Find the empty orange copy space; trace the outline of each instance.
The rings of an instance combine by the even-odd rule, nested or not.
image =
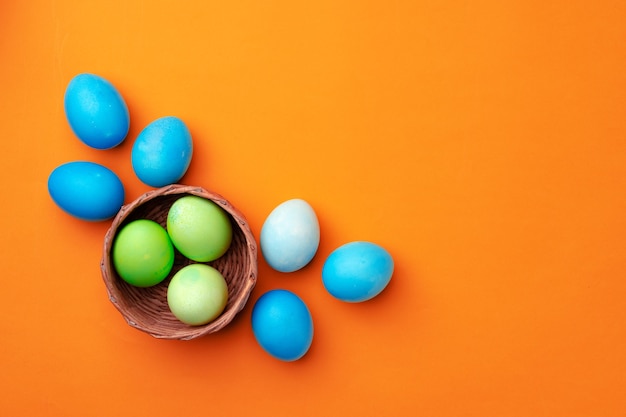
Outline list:
[[[626,7],[621,1],[479,2],[440,1],[196,2],[50,2],[35,0],[0,4],[0,137],[2,141],[3,296],[0,306],[0,415],[15,416],[269,415],[276,416],[624,416],[626,332],[625,290],[626,188]],[[196,185],[220,194],[244,214],[258,245],[262,224],[275,206],[294,197],[308,201],[319,219],[321,238],[316,255],[304,269],[286,274],[270,268],[259,249],[257,282],[244,309],[222,331],[189,341],[159,340],[129,326],[108,298],[100,270],[104,237],[112,221],[86,222],[67,215],[52,202],[46,186],[49,173],[61,163],[79,160],[98,162],[114,171],[124,183],[126,205],[153,188],[141,182],[131,167],[132,144],[146,125],[165,115],[183,119],[193,137],[193,158],[181,184]],[[129,109],[130,130],[123,144],[111,150],[93,150],[76,138],[65,117],[63,95],[70,79],[83,71],[104,76],[120,91]],[[287,363],[271,357],[256,343],[251,324],[252,307],[262,294],[278,287],[296,293],[307,304],[314,322],[313,343],[303,359]],[[396,266],[390,284],[378,297],[362,303],[345,303],[325,291],[320,275],[326,258],[339,246],[358,239],[378,243],[392,254]]]

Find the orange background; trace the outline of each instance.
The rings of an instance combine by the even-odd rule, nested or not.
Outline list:
[[[95,2],[59,1],[3,1],[0,7],[0,137],[2,149],[2,300],[0,304],[0,416],[410,416],[626,416],[626,255],[626,4],[622,1],[257,1],[117,1]],[[312,263],[297,273],[279,274],[259,258],[259,281],[246,308],[225,331],[189,342],[157,340],[128,326],[107,299],[99,268],[103,237],[111,221],[91,224],[71,218],[55,207],[46,190],[47,175],[59,164],[78,159],[100,162],[116,171],[125,184],[127,203],[150,189],[133,176],[129,155],[135,137],[148,122],[165,115],[180,116],[191,129],[195,148],[191,168],[181,182],[218,191],[246,214],[257,239],[264,219],[277,204],[294,197],[304,198],[317,210],[323,239]],[[109,152],[87,148],[72,135],[63,112],[63,94],[68,81],[79,72],[93,72],[110,80],[128,101],[132,130],[123,145]],[[285,364],[266,355],[254,340],[250,323],[251,305],[262,293],[273,288],[288,288],[303,297],[314,317],[315,337],[310,352],[300,361]],[[320,275],[324,260],[335,247],[353,240],[370,240],[387,248],[397,262],[392,282],[377,299],[357,305],[340,303],[324,291]]]

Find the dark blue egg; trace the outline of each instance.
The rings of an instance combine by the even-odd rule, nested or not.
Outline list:
[[[157,119],[144,128],[138,136],[133,146],[131,154],[132,166],[137,177],[145,184],[154,187],[161,187],[178,182],[186,172],[190,164],[193,151],[192,137],[188,128],[182,120],[173,116],[168,116]]]
[[[75,76],[68,85],[65,92],[64,103],[66,116],[70,126],[75,135],[88,146],[98,149],[110,149],[120,144],[127,136],[130,125],[129,111],[123,97],[109,81],[97,75],[86,73]]]
[[[287,290],[278,289],[265,292],[255,303],[252,313],[252,329],[255,337],[260,346],[273,357],[285,361],[296,361],[305,355],[311,346],[313,337],[313,323],[311,315],[307,306],[297,295]]]
[[[333,297],[346,302],[361,302],[373,298],[383,291],[391,280],[394,268],[394,262],[390,254],[382,247],[374,243],[363,241],[354,241],[339,247],[328,256],[322,268],[322,279],[324,287]]]
[[[124,203],[125,194],[123,185],[118,176],[111,170],[101,165],[92,162],[76,161],[61,165],[54,169],[48,179],[48,190],[51,197],[58,207],[67,213],[82,220],[93,221],[100,221],[108,219],[116,215]]]

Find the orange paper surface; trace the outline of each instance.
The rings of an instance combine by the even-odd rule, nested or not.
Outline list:
[[[0,6],[0,123],[2,190],[2,300],[0,304],[0,415],[8,416],[618,416],[626,415],[626,254],[626,7],[624,1],[235,1],[128,1],[79,2],[61,1],[3,2]],[[315,259],[301,271],[285,274],[271,270],[260,255],[258,283],[245,308],[231,325],[217,334],[186,342],[157,340],[127,325],[107,298],[99,268],[103,238],[111,222],[89,223],[71,218],[56,207],[47,193],[47,176],[57,165],[74,160],[91,160],[112,168],[125,183],[127,203],[151,189],[135,178],[130,161],[131,144],[144,126],[165,114],[178,116],[189,125],[195,145],[191,167],[181,182],[219,192],[246,215],[257,239],[265,218],[276,205],[290,198],[305,198],[316,211],[321,225],[321,243]],[[125,97],[132,118],[129,136],[120,147],[104,152],[88,148],[73,135],[63,113],[63,94],[69,79],[81,72],[97,73],[111,81]],[[269,357],[255,342],[250,323],[252,305],[261,294],[277,287],[294,291],[307,303],[314,319],[315,337],[308,355],[288,364]],[[322,287],[321,271],[325,258],[337,247],[352,240],[370,240],[388,249],[397,264],[391,283],[379,297],[361,304],[346,304],[332,298]]]

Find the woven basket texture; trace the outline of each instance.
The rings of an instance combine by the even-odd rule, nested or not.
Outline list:
[[[189,340],[218,331],[227,326],[244,307],[256,283],[257,275],[257,247],[255,239],[243,214],[219,194],[208,191],[200,187],[175,184],[148,192],[132,202],[122,207],[105,236],[101,266],[102,275],[110,301],[122,315],[129,325],[158,338],[185,340]],[[228,300],[224,311],[219,317],[206,325],[196,326],[187,325],[178,320],[171,312],[167,303],[167,287],[173,275],[183,267],[193,262],[175,250],[175,260],[172,270],[166,279],[158,285],[147,288],[140,288],[128,284],[118,276],[112,263],[111,250],[117,231],[129,222],[139,219],[151,219],[165,227],[169,209],[174,201],[186,195],[196,195],[210,200],[216,203],[230,215],[233,231],[232,244],[223,256],[214,261],[205,263],[220,271],[228,284]]]

